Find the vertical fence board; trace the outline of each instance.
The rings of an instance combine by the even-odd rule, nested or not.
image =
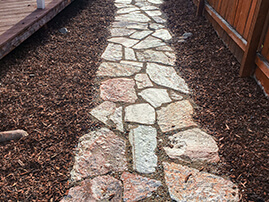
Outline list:
[[[242,8],[243,0],[239,0],[236,11],[234,20],[233,24],[232,24],[235,29],[236,29],[236,27],[238,24],[239,18],[240,20],[240,15]]]
[[[263,57],[267,59],[268,62],[269,60],[269,30],[268,28],[267,34],[264,41],[262,50],[261,55],[262,53]]]
[[[239,2],[239,0],[233,0],[230,8],[231,9],[227,20],[229,24],[233,26],[234,24],[236,13]]]
[[[251,23],[253,19],[255,10],[258,2],[258,0],[253,0],[252,3],[249,13],[245,28],[243,34],[243,38],[245,38],[246,39],[249,33]]]
[[[238,24],[236,25],[236,29],[239,34],[242,35],[243,35],[244,30],[246,23],[248,17],[252,2],[252,0],[244,0],[244,3],[242,5],[239,16]]]

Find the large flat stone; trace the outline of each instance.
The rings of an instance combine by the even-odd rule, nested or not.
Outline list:
[[[134,11],[138,11],[140,9],[134,6],[132,7],[126,8],[122,8],[117,11],[117,14],[124,14],[129,13]]]
[[[239,197],[238,190],[237,186],[230,181],[222,178],[218,176],[204,172],[199,172],[199,170],[185,166],[173,163],[164,162],[163,165],[164,166],[165,180],[168,187],[169,192],[172,199],[178,202],[183,202],[188,201],[199,202],[203,201],[205,202],[228,201],[232,201],[234,202],[239,201]]]
[[[162,15],[161,11],[159,10],[151,10],[149,11],[144,11],[150,16],[158,16]]]
[[[136,58],[134,50],[130,48],[125,48],[125,60],[129,60],[136,61]]]
[[[108,62],[103,62],[99,67],[97,72],[97,76],[106,76],[113,77],[126,76],[130,76],[138,72],[140,72],[141,68],[142,67],[134,66],[136,65],[118,63]]]
[[[163,18],[159,16],[152,16],[152,17],[156,23],[162,23],[162,24],[166,23],[166,19]]]
[[[111,36],[116,37],[124,36],[128,36],[135,32],[135,30],[133,30],[122,28],[112,28],[111,30],[110,28]]]
[[[142,39],[146,37],[152,33],[154,32],[152,31],[146,30],[144,31],[137,31],[131,35],[130,34],[130,38],[138,39]]]
[[[148,87],[152,87],[153,85],[149,78],[147,74],[136,74],[134,80],[135,78],[136,84],[138,89],[142,89]]]
[[[121,60],[120,63],[123,64],[127,64],[140,67],[143,67],[143,63],[142,62],[132,61]]]
[[[140,29],[142,30],[147,29],[148,25],[147,23],[134,22],[126,21],[121,21],[119,22],[113,22],[112,27],[115,28],[121,28],[136,29]]]
[[[139,61],[146,62],[155,62],[173,66],[175,62],[176,58],[175,53],[172,58],[166,55],[166,54],[161,51],[150,50],[147,50],[143,51],[137,52],[137,56]]]
[[[137,44],[132,48],[137,49],[144,49],[153,48],[166,45],[163,41],[154,37],[150,36],[149,36]]]
[[[78,181],[82,179],[87,177],[91,177],[105,174],[112,171],[119,172],[123,171],[127,169],[125,153],[126,144],[125,140],[122,139],[115,135],[113,132],[106,128],[101,128],[101,129],[89,133],[81,137],[79,141],[75,158],[75,162],[73,168],[71,172],[71,181]]]
[[[115,103],[107,101],[103,102],[103,103],[91,110],[90,114],[102,122],[109,126],[114,127],[118,130],[122,132],[124,131],[123,127],[122,108],[123,107],[119,107],[117,108]]]
[[[164,149],[167,154],[170,158],[183,160],[184,161],[205,161],[211,163],[215,163],[219,161],[218,148],[218,147],[215,141],[211,136],[197,128],[193,128],[195,129],[191,129],[184,131],[180,132],[174,135],[169,137],[171,147],[164,147]]]
[[[115,0],[115,3],[120,4],[131,4],[132,0]]]
[[[150,18],[149,18],[145,15],[141,13],[128,13],[130,14],[117,15],[115,18],[116,21],[120,21],[135,22],[149,22],[150,20]]]
[[[130,144],[132,145],[133,165],[134,170],[135,170],[141,173],[151,173],[155,172],[155,167],[157,167],[157,156],[155,155],[155,151],[157,144],[156,135],[157,137],[157,131],[154,127],[141,125],[136,128],[130,130],[129,137]]]
[[[149,103],[155,108],[159,107],[163,104],[165,103],[169,103],[173,100],[171,100],[168,93],[166,89],[159,89],[153,88],[149,88],[142,91],[138,94],[145,100]]]
[[[135,83],[133,79],[123,78],[117,78],[113,79],[110,79],[103,82],[102,83],[100,87],[100,97],[104,100],[115,102],[121,101],[122,102],[133,103],[136,101],[137,97],[134,86],[135,86]]]
[[[165,27],[163,24],[154,23],[150,23],[149,26],[152,30],[153,29],[157,30]]]
[[[162,4],[164,2],[161,0],[147,0],[151,3],[156,4]]]
[[[158,29],[160,30],[156,30],[152,35],[156,37],[164,40],[168,40],[172,39],[172,37],[168,30],[166,29]]]
[[[157,10],[158,8],[159,7],[148,5],[150,6],[144,6],[139,9],[146,11],[151,10]]]
[[[161,109],[157,110],[157,122],[162,132],[167,132],[173,130],[185,128],[197,125],[192,121],[193,108],[189,101],[185,100],[184,101],[180,101],[173,103],[170,104],[165,107],[161,107]]]
[[[124,172],[121,177],[122,182],[123,180],[124,190],[123,201],[126,202],[134,202],[139,201],[143,199],[147,198],[151,196],[153,191],[156,191],[158,187],[162,185],[161,182],[156,180],[143,177],[139,175],[133,174],[126,172]]]
[[[154,124],[156,119],[155,111],[154,108],[147,103],[144,103],[140,104],[130,105],[125,108],[125,115],[124,120],[127,122],[132,122],[144,124]]]
[[[114,37],[107,40],[110,42],[118,43],[126,47],[131,47],[140,41],[138,41],[138,40],[126,38],[127,37]]]
[[[68,191],[68,195],[64,197],[61,201],[62,202],[80,202],[99,201],[105,201],[118,202],[122,200],[122,194],[123,190],[122,187],[122,183],[118,180],[110,176],[99,176],[95,178],[83,180],[80,184],[80,185],[73,187]]]
[[[153,82],[162,86],[164,86],[175,90],[180,91],[184,93],[189,93],[189,89],[185,81],[179,76],[177,74],[173,67],[171,67],[160,65],[153,63],[149,63],[148,62],[146,71],[149,76]]]
[[[118,44],[109,43],[104,53],[103,53],[101,57],[106,60],[113,61],[118,61],[122,59],[122,46]]]

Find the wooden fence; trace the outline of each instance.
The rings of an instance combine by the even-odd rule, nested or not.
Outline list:
[[[198,7],[198,13],[201,14],[201,6],[204,6],[204,11],[205,15],[209,20],[219,35],[229,48],[241,64],[240,71],[240,76],[244,77],[253,75],[254,74],[264,87],[266,93],[269,95],[269,28],[269,0],[208,0],[204,2],[204,0],[193,0]]]

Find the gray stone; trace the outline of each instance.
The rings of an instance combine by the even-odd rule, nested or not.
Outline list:
[[[166,23],[166,19],[163,18],[159,16],[154,16],[152,17],[156,23]]]
[[[168,40],[172,39],[172,37],[168,30],[166,29],[158,29],[160,30],[156,30],[152,35],[156,37],[164,40]]]
[[[103,62],[99,67],[97,72],[97,76],[108,76],[112,77],[125,76],[130,76],[140,71],[142,69],[136,65],[126,64],[107,62]]]
[[[59,28],[59,32],[63,34],[69,33],[68,29],[64,27],[60,29]]]
[[[155,111],[153,107],[152,107],[147,103],[141,103],[143,104],[138,104],[127,106],[125,109],[125,116],[124,120],[127,122],[132,122],[144,124],[154,124],[156,119]]]
[[[157,30],[165,27],[164,25],[156,23],[150,23],[149,26],[150,30],[151,29]]]
[[[129,48],[125,48],[125,59],[127,60],[131,60],[136,61],[135,53],[133,49]]]
[[[123,107],[119,107],[117,108],[115,103],[107,101],[103,102],[103,103],[91,110],[90,114],[102,122],[109,126],[114,127],[118,130],[122,132],[124,131],[123,127],[122,108]]]
[[[167,132],[173,130],[191,127],[192,126],[196,126],[192,119],[193,110],[192,106],[189,101],[185,100],[184,101],[180,101],[173,103],[170,104],[165,107],[163,107],[159,110],[157,110],[157,122],[162,132]]]
[[[158,8],[159,7],[148,5],[150,6],[144,6],[139,9],[146,11],[149,10],[157,10]]]
[[[133,61],[129,61],[121,60],[120,63],[123,64],[127,64],[140,67],[143,67],[143,63],[141,62]]]
[[[168,51],[173,52],[174,51],[171,47],[167,46],[160,46],[162,47],[157,47],[156,50],[163,51]]]
[[[155,172],[155,168],[157,167],[157,157],[154,152],[156,148],[157,144],[156,135],[157,135],[157,131],[154,127],[141,125],[136,128],[132,129],[131,130],[129,134],[129,139],[131,146],[132,144],[133,165],[133,169],[141,173],[151,173]]]
[[[144,62],[155,62],[164,64],[169,65],[174,65],[176,58],[174,54],[174,57],[169,57],[164,53],[162,51],[146,50],[144,51],[137,52],[137,57],[139,61]]]
[[[149,31],[145,30],[147,31],[137,31],[130,36],[131,38],[138,39],[142,39],[146,37],[152,33],[153,33],[153,31]]]
[[[135,77],[136,84],[138,89],[142,89],[148,87],[152,87],[153,85],[149,78],[147,74],[136,74]]]
[[[112,27],[117,28],[121,28],[136,29],[140,29],[142,30],[147,29],[148,25],[147,23],[132,22],[126,21],[121,21],[119,22],[113,22]]]
[[[135,32],[135,30],[133,30],[122,28],[112,28],[111,30],[110,28],[111,36],[117,37],[124,36],[128,36]]]
[[[140,9],[136,7],[130,7],[128,8],[122,8],[117,11],[117,14],[124,14],[129,13],[134,11],[138,11]]]
[[[149,36],[137,44],[132,48],[137,49],[144,49],[153,48],[166,45],[163,41],[154,37],[150,36]]]
[[[105,201],[118,202],[122,200],[122,183],[118,180],[110,176],[99,176],[95,178],[83,180],[80,184],[76,186],[71,188],[68,192],[68,195],[64,197],[61,201],[62,202],[78,202],[101,201]]]
[[[115,0],[115,3],[122,4],[131,4],[132,0]]]
[[[131,13],[129,14],[117,15],[115,18],[116,21],[121,21],[136,22],[149,22],[150,20],[150,18],[149,18],[143,14],[141,13]]]
[[[140,41],[138,41],[138,40],[126,38],[127,37],[114,37],[107,40],[110,42],[118,43],[126,47],[131,47]]]
[[[105,51],[102,55],[101,57],[106,60],[114,61],[118,61],[122,59],[122,46],[117,44],[109,43]]]
[[[239,193],[237,186],[230,181],[222,178],[218,176],[204,172],[199,172],[199,170],[185,166],[173,163],[164,162],[163,165],[164,166],[165,180],[168,187],[169,193],[172,199],[178,202],[193,201],[213,202],[220,201],[231,201],[235,202],[239,201]]]
[[[112,171],[119,172],[123,171],[127,169],[125,153],[126,142],[122,139],[115,135],[113,132],[106,128],[102,128],[97,131],[94,131],[81,137],[79,141],[75,158],[75,162],[73,168],[71,172],[71,181],[78,181],[82,179],[87,177],[91,177],[105,174]]]
[[[182,35],[185,39],[191,37],[193,34],[189,32],[186,32]]]
[[[123,182],[124,188],[124,192],[123,201],[126,202],[134,202],[142,200],[151,196],[153,191],[156,191],[158,187],[162,185],[161,182],[156,180],[143,177],[139,175],[133,174],[126,172],[124,172],[121,177],[121,179]]]
[[[162,4],[164,2],[161,0],[147,0],[151,3],[156,4]]]
[[[163,89],[149,88],[144,90],[140,93],[138,95],[142,96],[142,98],[152,105],[152,106],[156,108],[161,106],[162,104],[171,102],[172,101],[169,96],[167,90]]]
[[[152,10],[150,11],[144,11],[150,16],[158,16],[162,15],[161,11],[159,10]]]
[[[149,76],[153,82],[162,86],[164,86],[175,90],[180,91],[184,93],[189,93],[189,89],[187,85],[184,80],[180,77],[179,77],[173,67],[171,67],[160,65],[153,63],[149,63],[148,62],[146,71]]]
[[[197,128],[193,128],[195,129],[191,129],[184,131],[180,132],[174,135],[169,137],[170,143],[171,146],[167,147],[164,147],[164,149],[167,154],[170,158],[177,159],[185,161],[205,161],[211,163],[215,163],[219,161],[218,148],[218,147],[215,141],[211,136]]]
[[[172,90],[170,90],[170,97],[174,100],[183,100],[183,96],[176,92]]]

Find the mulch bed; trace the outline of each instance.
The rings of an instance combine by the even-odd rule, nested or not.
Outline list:
[[[69,188],[68,182],[70,170],[72,166],[73,150],[77,143],[79,137],[97,126],[91,120],[89,112],[96,104],[93,100],[97,94],[94,79],[95,72],[100,61],[100,56],[106,45],[106,38],[109,34],[106,28],[112,22],[115,9],[112,0],[96,0],[92,1],[82,0],[77,0],[44,28],[40,30],[13,52],[0,61],[0,130],[24,129],[31,135],[18,141],[13,141],[0,145],[0,201],[59,201]],[[239,64],[217,36],[209,23],[203,18],[195,18],[195,8],[190,0],[167,0],[162,7],[168,18],[168,24],[175,37],[173,44],[177,50],[178,62],[178,70],[194,91],[193,98],[197,106],[195,119],[203,128],[208,130],[218,141],[222,163],[220,167],[222,173],[230,178],[239,185],[244,201],[269,201],[268,162],[268,121],[269,117],[268,110],[269,104],[261,89],[252,78],[238,78]],[[193,36],[185,43],[178,43],[178,38],[185,32],[192,32]],[[62,35],[58,30],[65,26],[70,32]]]
[[[195,18],[196,9],[191,0],[167,0],[161,8],[168,15],[168,27],[175,36],[173,44],[177,52],[178,71],[187,82],[190,87],[194,90],[193,99],[198,106],[195,117],[196,120],[203,128],[208,130],[218,141],[222,165],[220,168],[223,174],[229,177],[240,186],[242,197],[242,201],[269,201],[269,141],[268,137],[269,131],[269,101],[263,93],[261,89],[256,83],[253,78],[239,78],[239,64],[230,52],[218,37],[209,22],[204,18]],[[186,43],[179,43],[178,39],[185,32],[189,32],[194,33],[192,37],[188,39]]]
[[[77,0],[55,18],[44,28],[39,31],[14,51],[0,61],[0,131],[16,129],[24,129],[31,135],[18,141],[13,141],[0,145],[0,201],[57,201],[67,192],[70,169],[72,165],[73,151],[78,142],[78,138],[96,126],[91,121],[89,110],[95,106],[91,98],[96,95],[96,88],[93,82],[93,77],[100,61],[100,56],[106,46],[106,39],[109,34],[107,28],[114,19],[115,8],[112,0],[97,0],[93,1],[83,0]],[[58,31],[65,26],[70,32],[64,35]]]

